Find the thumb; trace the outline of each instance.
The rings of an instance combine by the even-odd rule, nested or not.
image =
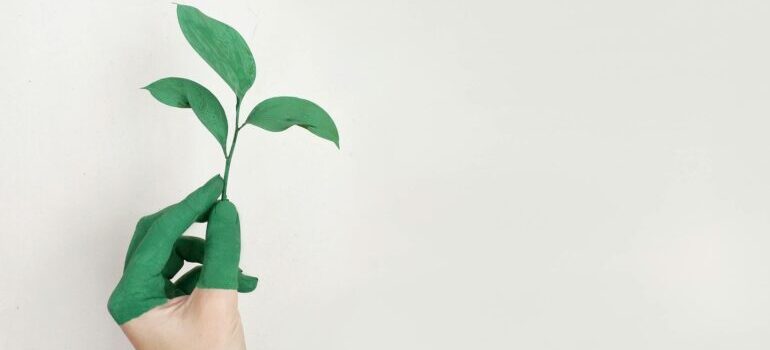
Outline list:
[[[224,289],[230,289],[234,290],[238,288],[240,248],[240,229],[238,213],[233,203],[227,200],[222,200],[215,204],[210,213],[206,232],[205,253],[200,277],[197,284],[197,288]]]

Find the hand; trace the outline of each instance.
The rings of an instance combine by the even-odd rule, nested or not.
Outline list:
[[[250,292],[256,288],[257,278],[242,274],[238,268],[240,252],[240,236],[239,219],[235,206],[227,200],[217,201],[223,186],[222,177],[216,176],[180,202],[139,220],[126,255],[123,276],[109,299],[108,309],[136,349],[153,349],[245,349],[243,331],[237,305],[237,291]],[[181,236],[194,222],[207,220],[206,240]],[[170,281],[180,270],[185,260],[202,264],[182,276],[174,283]]]

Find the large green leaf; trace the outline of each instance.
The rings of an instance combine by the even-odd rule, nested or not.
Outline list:
[[[338,131],[332,119],[321,107],[310,101],[294,97],[275,97],[263,101],[256,106],[250,113],[246,122],[260,127],[266,130],[274,132],[283,131],[292,126],[297,125],[306,129],[312,133],[322,138],[332,141],[339,149],[339,138]]]
[[[240,100],[253,84],[256,74],[256,70],[254,58],[245,41],[241,35],[231,27],[219,21],[209,17],[194,7],[183,5],[177,5],[177,12],[178,20],[182,31],[187,40],[195,50],[224,80],[232,89]]]
[[[227,120],[225,112],[217,98],[207,89],[201,85],[193,81],[183,78],[169,77],[157,81],[145,87],[158,101],[170,106],[182,108],[191,108],[202,123],[214,135],[224,151],[225,148],[228,130]]]

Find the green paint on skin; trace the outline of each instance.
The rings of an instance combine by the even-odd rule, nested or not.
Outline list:
[[[216,220],[210,219],[206,232],[205,250],[207,252],[197,285],[202,288],[238,289],[238,278],[240,271],[238,267],[240,256],[240,226],[238,214],[234,205],[228,200],[219,201],[212,209],[210,216]]]
[[[224,179],[216,176],[181,202],[143,218],[138,222],[125,259],[123,276],[109,299],[108,308],[115,321],[122,324],[166,302],[170,298],[191,293],[194,288],[236,289],[241,292],[249,292],[256,288],[257,278],[243,274],[238,267],[240,252],[240,231],[238,214],[234,205],[227,200],[227,186],[233,157],[240,130],[248,123],[272,132],[284,131],[295,124],[322,138],[332,141],[339,149],[339,133],[329,114],[313,102],[295,97],[277,97],[265,100],[254,108],[244,123],[240,125],[240,108],[244,96],[253,84],[256,76],[256,68],[253,55],[243,37],[231,27],[204,14],[193,6],[177,5],[177,16],[182,33],[193,48],[228,85],[236,95],[235,122],[232,140],[228,152],[226,147],[228,131],[227,118],[220,102],[208,89],[193,81],[181,78],[164,78],[145,87],[160,102],[174,107],[191,108],[202,123],[217,140],[222,149],[225,160]],[[208,221],[206,240],[182,236],[183,232],[195,221]],[[183,266],[184,261],[203,263],[180,277],[175,283],[171,280]]]
[[[240,251],[240,232],[238,215],[234,205],[228,201],[217,201],[223,186],[223,178],[216,176],[178,203],[143,218],[139,221],[128,249],[123,276],[110,297],[108,304],[109,312],[118,324],[122,324],[166,302],[171,298],[192,293],[193,288],[236,289],[242,292],[250,292],[256,288],[257,278],[242,274],[238,266]],[[197,219],[208,214],[207,240],[181,236]],[[203,263],[201,267],[190,271],[174,283],[170,281],[181,269],[184,261]]]

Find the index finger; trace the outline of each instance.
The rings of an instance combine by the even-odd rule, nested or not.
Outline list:
[[[211,179],[180,202],[165,209],[160,216],[155,219],[142,240],[136,248],[128,263],[127,270],[139,270],[147,274],[160,274],[172,251],[175,242],[195,221],[197,217],[205,213],[216,202],[222,191],[223,179],[218,175]]]

